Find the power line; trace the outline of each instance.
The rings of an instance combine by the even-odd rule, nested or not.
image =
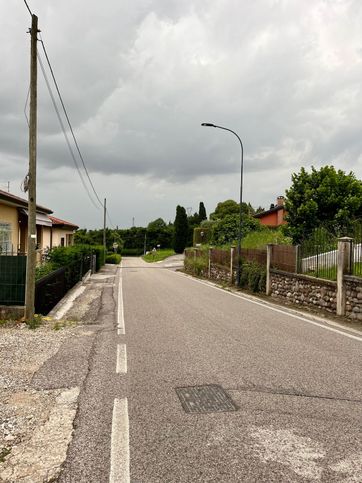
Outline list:
[[[31,10],[30,9],[28,4],[26,0],[24,0],[25,6],[26,4],[27,9],[32,17],[32,15],[33,15]]]
[[[99,209],[96,203],[95,203],[87,185],[86,184],[77,162],[77,161],[70,143],[57,105],[54,96],[48,79],[45,71],[44,66],[40,57],[38,53],[38,59],[43,75],[50,96],[57,116],[64,136],[70,153],[83,185],[87,193],[90,200],[95,207]]]
[[[41,43],[48,66],[58,95],[71,133],[78,153],[82,163],[85,172],[94,194],[100,205],[103,207],[103,203],[101,201],[90,177],[76,138],[72,126],[57,82],[44,43],[40,34],[40,39],[38,39]],[[84,179],[71,146],[62,120],[52,91],[43,65],[39,54],[37,54],[38,58],[45,81],[55,110],[62,130],[72,158],[83,185],[93,205],[98,208],[93,199]],[[24,109],[24,113],[28,124],[29,122],[26,111],[29,97],[29,91],[28,93]],[[31,16],[33,15],[31,10],[26,0],[24,0],[27,9]],[[114,229],[114,226],[107,210],[106,209],[106,214],[109,221]]]
[[[100,199],[96,191],[92,181],[90,177],[82,155],[77,141],[65,106],[53,71],[44,43],[40,35],[40,41],[50,70],[53,80],[55,86],[62,106],[68,124],[75,144],[84,169],[87,177],[94,193],[97,199],[101,206],[104,206]]]

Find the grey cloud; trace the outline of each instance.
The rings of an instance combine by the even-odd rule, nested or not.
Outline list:
[[[96,180],[102,175],[133,176],[185,185],[190,190],[193,183],[210,174],[216,187],[221,176],[237,176],[240,166],[240,150],[236,139],[229,133],[199,127],[201,122],[208,121],[227,126],[239,133],[245,145],[245,173],[269,174],[280,172],[284,183],[289,183],[288,173],[299,170],[302,165],[331,163],[348,170],[351,165],[358,176],[362,175],[361,159],[362,145],[359,129],[362,101],[360,81],[362,74],[360,25],[362,18],[361,2],[349,0],[334,2],[319,0],[313,2],[262,0],[243,2],[236,0],[168,0],[110,1],[101,4],[92,1],[64,2],[52,5],[32,0],[32,9],[38,13],[43,36],[70,116],[89,170]],[[4,170],[8,158],[27,159],[27,131],[23,111],[28,85],[29,39],[25,32],[29,24],[27,13],[7,2],[5,9],[10,25],[2,25],[2,56],[6,65],[0,95],[0,167]],[[39,69],[39,162],[42,169],[51,171],[73,166]],[[279,181],[273,181],[262,196],[273,198]],[[50,184],[56,183],[56,177],[51,177]]]

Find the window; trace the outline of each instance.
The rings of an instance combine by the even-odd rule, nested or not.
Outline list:
[[[5,254],[8,252],[10,253],[12,250],[11,229],[11,225],[10,223],[0,222],[0,254]]]
[[[65,241],[64,237],[61,237],[61,246],[64,247],[65,245]]]

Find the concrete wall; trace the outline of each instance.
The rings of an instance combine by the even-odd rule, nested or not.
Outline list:
[[[18,211],[16,207],[9,206],[4,204],[0,202],[0,222],[7,223],[11,223],[11,240],[13,247],[13,249],[16,253],[19,242],[19,230],[18,215]]]

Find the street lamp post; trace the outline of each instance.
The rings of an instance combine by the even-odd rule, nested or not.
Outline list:
[[[230,129],[210,123],[202,123],[201,126],[206,127],[212,127],[221,129],[230,132],[236,136],[240,143],[241,151],[241,160],[240,183],[240,202],[239,219],[238,238],[237,251],[238,255],[237,278],[237,285],[240,286],[241,268],[241,249],[242,227],[242,198],[243,176],[243,144],[238,134]]]

